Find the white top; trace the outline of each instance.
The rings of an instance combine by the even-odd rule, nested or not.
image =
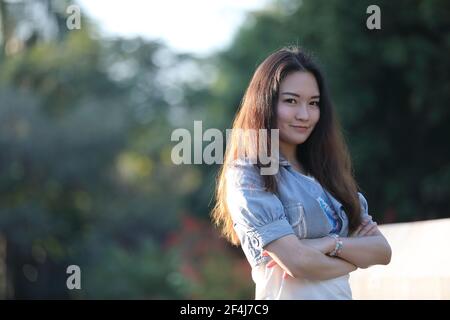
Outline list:
[[[255,296],[256,300],[343,300],[348,300],[352,299],[352,294],[349,282],[349,274],[340,277],[327,280],[315,281],[303,279],[299,279],[290,277],[283,279],[283,271],[278,265],[271,268],[267,268],[264,263],[252,269],[252,278],[256,285]]]

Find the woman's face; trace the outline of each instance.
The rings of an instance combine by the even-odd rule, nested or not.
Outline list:
[[[279,130],[280,142],[285,144],[296,145],[304,143],[308,138],[319,120],[320,114],[319,104],[320,94],[316,80],[313,74],[309,72],[304,72],[296,71],[287,75],[280,85],[279,96],[277,104],[277,126]]]

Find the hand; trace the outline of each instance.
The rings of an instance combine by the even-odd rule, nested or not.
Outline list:
[[[271,268],[275,266],[278,266],[278,263],[273,259],[269,261],[266,266],[267,268]],[[283,270],[283,280],[291,276],[287,273],[287,272]],[[262,256],[266,256],[270,257],[269,253],[268,252],[264,250],[262,253]]]
[[[380,234],[380,232],[377,226],[377,223],[373,221],[371,216],[369,216],[364,219],[359,227],[353,232],[352,236],[354,237],[358,237],[371,236]]]
[[[311,247],[323,253],[323,254],[327,254],[329,253],[334,249],[335,243],[333,238],[327,236],[325,237],[313,239],[302,239],[301,242],[306,245]],[[267,268],[271,268],[278,265],[276,261],[272,259],[272,260],[268,262],[266,266]],[[283,272],[283,279],[290,277],[290,275],[284,271]],[[262,253],[262,256],[270,256],[268,252],[264,250]]]

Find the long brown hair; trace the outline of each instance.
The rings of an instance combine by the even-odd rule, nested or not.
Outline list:
[[[237,133],[235,129],[254,130],[267,129],[270,137],[270,129],[276,129],[277,109],[277,104],[280,84],[287,75],[294,71],[310,72],[315,76],[320,92],[320,117],[312,133],[304,143],[297,145],[296,154],[299,161],[303,166],[308,174],[314,176],[317,181],[337,199],[341,202],[349,220],[349,232],[355,230],[361,222],[360,213],[361,208],[357,193],[358,187],[354,178],[350,155],[342,133],[340,125],[335,113],[323,75],[319,68],[310,55],[304,52],[299,47],[285,47],[273,53],[262,62],[255,72],[245,93],[238,111],[233,122],[232,133],[225,153],[224,162],[217,176],[216,203],[211,214],[213,221],[225,238],[235,245],[239,245],[239,240],[233,227],[233,223],[226,204],[226,170],[229,164],[237,158],[238,148],[242,148],[242,136]],[[262,175],[264,186],[268,192],[277,193],[277,183],[275,175]],[[249,148],[249,144],[244,144],[244,149]],[[266,150],[270,150],[269,144]]]

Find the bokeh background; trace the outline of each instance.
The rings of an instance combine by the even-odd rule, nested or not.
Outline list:
[[[210,50],[183,49],[169,44],[162,38],[105,33],[101,21],[92,18],[87,6],[75,1],[59,0],[0,0],[0,299],[53,298],[74,299],[252,299],[255,294],[249,266],[240,249],[227,244],[212,226],[209,216],[214,200],[215,178],[219,165],[174,165],[171,160],[171,132],[178,127],[193,132],[194,119],[203,121],[203,128],[228,129],[255,67],[271,52],[285,45],[301,45],[313,52],[323,66],[354,162],[356,179],[368,201],[370,214],[381,224],[432,220],[450,217],[450,121],[450,2],[443,0],[350,1],[346,0],[268,0],[246,10],[229,27],[230,39]],[[188,22],[178,21],[179,6],[163,7],[163,1],[149,1],[151,11],[173,24],[178,36],[194,21],[215,40],[223,34],[214,31],[214,22],[201,10],[190,12]],[[157,35],[159,31],[145,16],[133,17],[136,1],[122,1],[121,14]],[[67,290],[66,267],[75,264],[81,267],[82,290]],[[381,8],[381,30],[368,30],[366,9],[373,3]],[[73,4],[81,6],[81,29],[67,29],[67,7]],[[200,41],[204,35],[191,32],[182,36],[186,43]],[[104,16],[112,9],[104,2]],[[448,248],[449,243],[436,243],[442,248]],[[420,252],[411,254],[419,259]]]

